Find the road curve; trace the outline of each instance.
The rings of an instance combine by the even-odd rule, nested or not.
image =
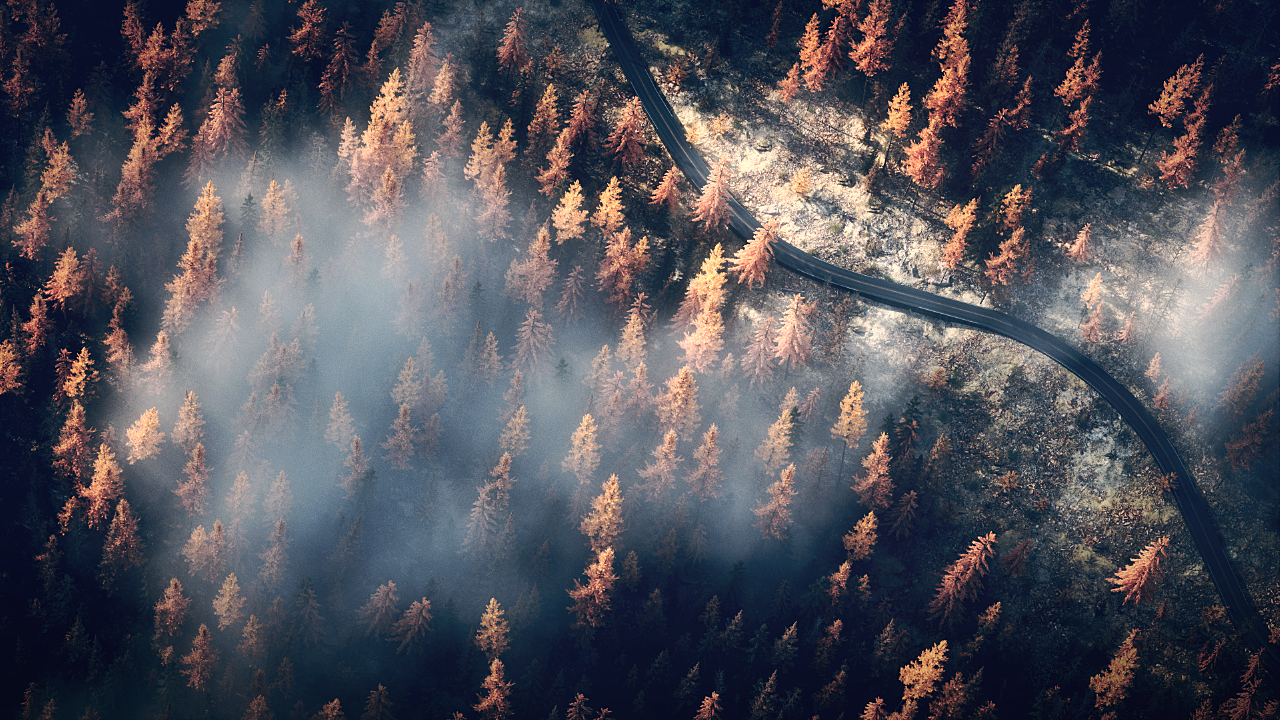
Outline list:
[[[1050,333],[1010,315],[861,274],[825,262],[781,240],[773,245],[774,258],[781,267],[821,283],[857,293],[864,297],[903,310],[1007,337],[1039,351],[1085,382],[1109,402],[1141,438],[1164,473],[1174,473],[1178,479],[1172,494],[1194,543],[1234,625],[1252,651],[1268,647],[1268,629],[1231,560],[1208,507],[1191,474],[1157,421],[1128,389],[1080,351]],[[607,0],[590,0],[602,31],[663,144],[685,177],[701,191],[710,173],[710,166],[688,142],[683,128],[661,90],[657,86],[614,3]],[[743,205],[732,197],[730,229],[739,237],[748,241],[761,225]],[[1278,676],[1276,654],[1272,647],[1263,657],[1274,678]]]

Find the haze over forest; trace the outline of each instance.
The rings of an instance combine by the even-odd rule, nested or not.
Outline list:
[[[0,15],[5,198],[0,208],[0,499],[6,548],[0,629],[10,670],[0,682],[0,709],[24,718],[715,718],[1275,717],[1278,699],[1258,653],[1231,626],[1151,456],[1116,414],[1077,380],[1015,342],[918,319],[771,268],[770,243],[787,240],[829,262],[1013,313],[1076,344],[1134,391],[1172,436],[1204,489],[1238,568],[1280,645],[1280,489],[1276,488],[1280,286],[1280,49],[1269,2],[1158,3],[1153,0],[822,0],[624,3],[620,8],[694,143],[717,168],[704,191],[676,171],[602,37],[590,4],[347,3],[191,0],[188,5],[12,0]],[[728,192],[759,211],[765,228],[746,244],[724,227]]]

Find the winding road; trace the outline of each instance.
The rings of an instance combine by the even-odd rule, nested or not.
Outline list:
[[[1174,473],[1178,479],[1172,494],[1195,545],[1234,625],[1252,651],[1268,648],[1263,660],[1273,678],[1278,677],[1276,650],[1269,646],[1268,630],[1243,581],[1230,558],[1203,495],[1173,445],[1153,416],[1128,389],[1079,350],[1044,330],[1005,313],[969,304],[881,279],[870,277],[826,263],[786,242],[778,241],[773,247],[775,261],[785,269],[818,282],[860,294],[865,298],[939,320],[1007,337],[1043,353],[1090,386],[1112,405],[1143,441],[1164,473]],[[639,97],[656,132],[682,174],[701,191],[709,176],[711,167],[687,141],[683,127],[653,79],[613,1],[591,0],[598,22],[635,94]],[[731,229],[741,239],[750,240],[761,225],[739,201],[730,197]]]

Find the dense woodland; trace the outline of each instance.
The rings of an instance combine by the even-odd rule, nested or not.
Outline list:
[[[770,244],[786,237],[776,216],[747,244],[724,230],[734,171],[724,160],[699,192],[671,164],[579,0],[540,6],[412,2],[378,5],[192,0],[187,4],[11,1],[0,11],[5,199],[0,214],[0,464],[5,547],[0,705],[21,718],[716,718],[1275,717],[1278,700],[1259,659],[1226,622],[1150,458],[1127,455],[1124,497],[1086,528],[1050,479],[1072,440],[985,450],[976,436],[997,413],[995,395],[972,389],[984,356],[1004,346],[973,334],[887,382],[869,369],[855,326],[882,310],[770,269]],[[665,89],[704,116],[713,142],[741,131],[740,116],[784,118],[806,105],[839,106],[860,117],[865,134],[843,150],[815,122],[797,143],[813,161],[776,181],[805,198],[820,174],[863,188],[879,205],[910,205],[944,234],[937,271],[1023,315],[1031,292],[1100,257],[1090,224],[1048,232],[1044,214],[1105,173],[1191,214],[1158,253],[1190,308],[1123,303],[1098,266],[1072,339],[1127,381],[1218,483],[1254,488],[1277,463],[1274,329],[1280,316],[1277,152],[1280,75],[1275,4],[1259,2],[968,0],[739,1],[623,4],[629,23],[684,49],[651,57]],[[1094,401],[1039,412],[1057,438],[1104,433],[1133,444]],[[1223,350],[1202,370],[1146,339],[1182,323]],[[1017,366],[998,398],[1076,393],[1061,372]],[[1280,628],[1275,578],[1250,576],[1266,621]],[[1049,526],[1080,535],[1075,560],[1052,557]]]

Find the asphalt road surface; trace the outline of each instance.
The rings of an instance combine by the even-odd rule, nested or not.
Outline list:
[[[1229,555],[1208,507],[1193,478],[1171,442],[1150,412],[1117,380],[1074,347],[1046,331],[1006,314],[861,274],[826,263],[788,243],[779,241],[773,245],[774,259],[781,267],[820,283],[857,293],[865,298],[931,318],[1005,336],[1041,352],[1084,381],[1110,403],[1141,438],[1164,473],[1175,473],[1177,481],[1172,493],[1194,543],[1234,625],[1252,651],[1268,646],[1268,630]],[[613,1],[591,0],[601,29],[662,142],[685,177],[701,191],[710,174],[710,166],[687,141],[683,128],[651,75]],[[730,229],[739,237],[748,241],[761,226],[749,211],[732,197]],[[1273,678],[1278,676],[1275,648],[1269,648],[1263,659]]]

